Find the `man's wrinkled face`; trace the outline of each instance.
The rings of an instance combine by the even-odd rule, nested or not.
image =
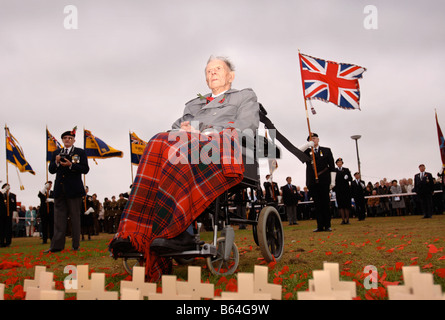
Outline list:
[[[206,74],[206,81],[208,86],[212,91],[215,94],[225,91],[230,89],[232,83],[234,79],[234,72],[230,70],[224,61],[218,60],[211,60],[207,65],[205,70]]]
[[[70,148],[75,142],[75,138],[72,136],[71,136],[68,135],[63,137],[63,143],[65,147],[66,148]]]

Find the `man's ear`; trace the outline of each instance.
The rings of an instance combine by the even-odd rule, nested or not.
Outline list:
[[[235,72],[234,71],[230,71],[230,73],[229,82],[232,83],[234,81],[235,77]]]

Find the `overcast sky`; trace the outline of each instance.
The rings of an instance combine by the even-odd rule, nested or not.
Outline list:
[[[297,146],[304,143],[308,134],[297,51],[332,61],[356,64],[368,68],[360,81],[361,95],[361,110],[348,111],[320,101],[312,102],[318,114],[310,116],[311,129],[320,136],[320,145],[332,148],[334,158],[343,157],[346,167],[357,172],[356,146],[350,135],[360,134],[359,147],[362,174],[365,182],[413,177],[420,163],[425,163],[427,170],[436,175],[441,166],[434,114],[436,108],[439,120],[445,130],[445,104],[443,100],[445,61],[445,1],[365,1],[235,0],[217,1],[207,0],[169,1],[135,0],[72,1],[48,0],[42,1],[0,0],[0,100],[2,125],[7,124],[11,132],[20,143],[36,175],[25,173],[19,175],[26,190],[21,191],[15,167],[9,165],[9,180],[12,190],[25,205],[38,205],[37,194],[46,180],[45,143],[45,126],[60,141],[61,133],[77,125],[79,129],[75,145],[83,148],[83,127],[113,147],[124,152],[124,158],[89,161],[90,171],[86,176],[86,183],[101,199],[127,191],[131,181],[129,130],[134,131],[141,139],[148,140],[158,132],[167,130],[182,113],[185,103],[200,94],[209,92],[204,79],[204,70],[207,59],[212,54],[229,56],[236,66],[236,77],[233,88],[252,88],[268,111],[270,118],[281,132]],[[291,176],[295,185],[305,185],[305,166],[289,153],[285,151],[273,179],[280,185],[284,185],[286,176]],[[67,4],[77,7],[78,29],[65,29],[64,22],[71,13],[63,13]],[[366,29],[364,23],[371,13],[363,13],[369,3],[377,8],[377,29]],[[5,141],[0,138],[0,179],[6,182]],[[268,170],[266,163],[261,161],[261,176],[263,180]]]

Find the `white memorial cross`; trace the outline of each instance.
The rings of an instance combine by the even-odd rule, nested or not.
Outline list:
[[[199,300],[202,298],[209,298],[213,299],[214,295],[214,284],[204,283],[201,282],[201,267],[193,266],[188,266],[188,281],[184,282],[178,281],[176,285],[177,285],[177,290],[178,294],[191,296],[191,300]]]
[[[142,299],[149,296],[150,293],[156,293],[156,284],[154,283],[145,282],[145,267],[141,266],[133,266],[132,281],[128,281],[122,280],[120,284],[121,295],[124,288],[125,289],[131,289],[136,290],[141,292]],[[129,296],[125,297],[126,300]]]

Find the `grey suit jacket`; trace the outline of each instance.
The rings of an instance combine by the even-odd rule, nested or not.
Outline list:
[[[179,129],[182,122],[187,121],[199,121],[199,130],[202,131],[207,128],[213,128],[220,131],[228,127],[233,127],[239,130],[251,129],[254,135],[259,125],[259,106],[256,95],[251,88],[241,90],[231,89],[224,94],[216,98],[212,101],[206,104],[207,100],[198,97],[186,103],[183,116],[174,122],[172,126],[173,129]],[[211,96],[211,93],[204,96],[207,97]]]

